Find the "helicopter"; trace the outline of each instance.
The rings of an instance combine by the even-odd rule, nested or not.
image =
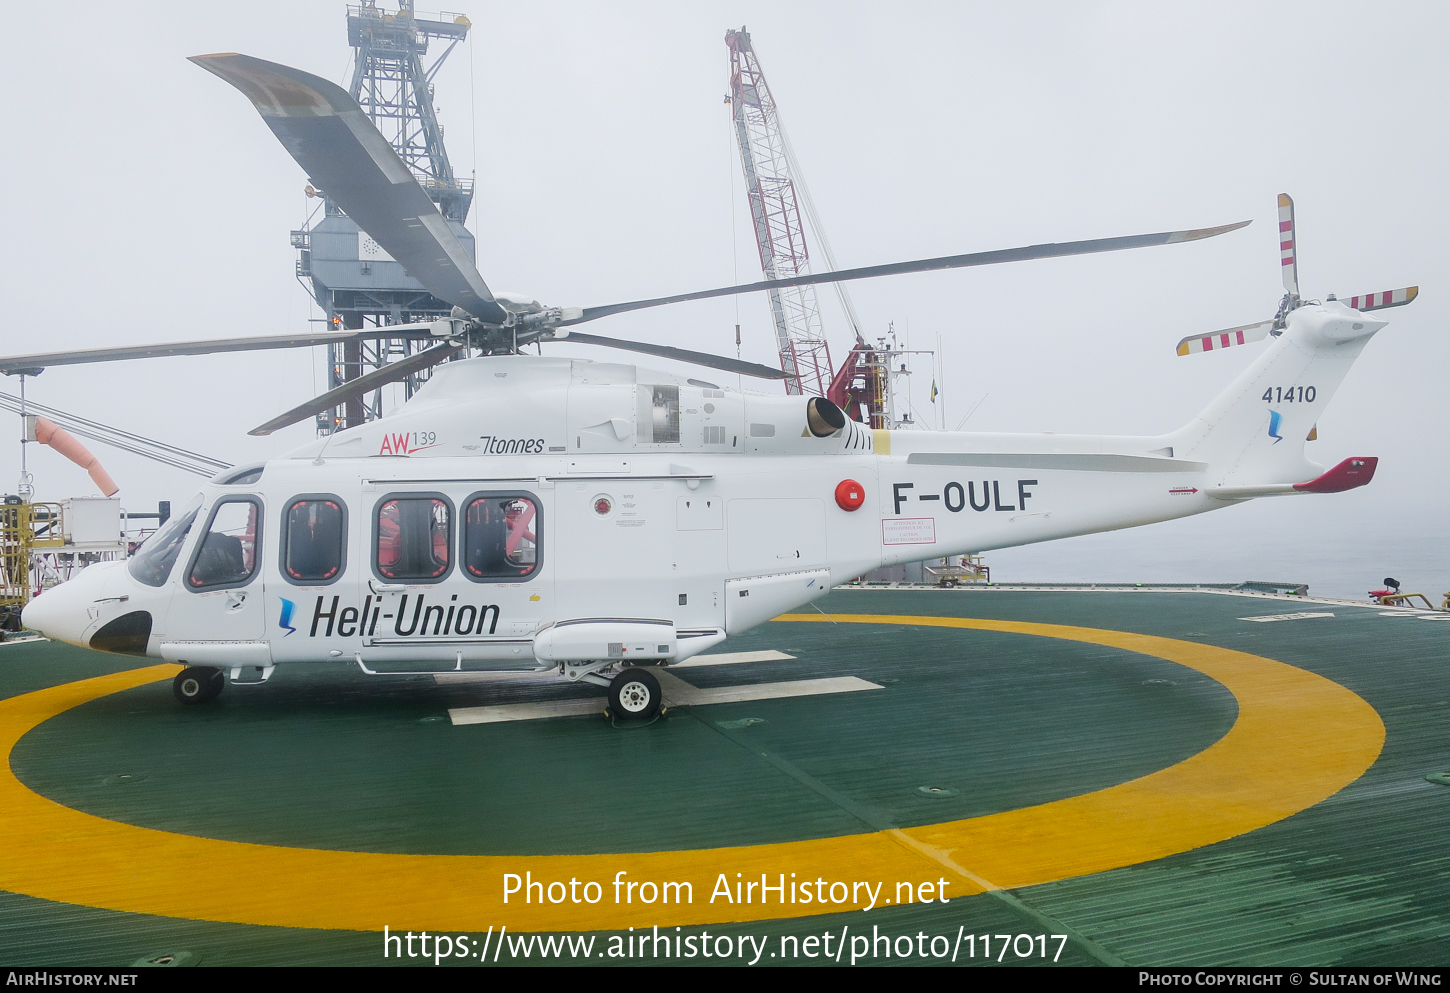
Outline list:
[[[1292,200],[1280,196],[1281,265],[1286,293],[1274,319],[1180,342],[1180,355],[1269,340],[1262,353],[1188,424],[1164,435],[1021,434],[870,430],[826,397],[759,393],[626,363],[524,354],[524,346],[576,341],[678,360],[709,370],[779,382],[788,372],[739,359],[580,332],[578,324],[646,308],[783,287],[1183,243],[1218,236],[1250,223],[1018,248],[819,273],[592,307],[547,306],[524,295],[491,292],[460,242],[388,142],[342,87],[302,71],[240,54],[213,54],[190,60],[242,91],[310,180],[453,312],[438,322],[308,334],[105,348],[0,357],[0,371],[14,375],[62,365],[169,355],[308,346],[371,337],[414,337],[432,346],[329,391],[252,429],[265,435],[429,367],[433,375],[413,397],[386,417],[323,436],[276,460],[224,470],[124,562],[98,563],[30,602],[22,621],[47,637],[102,651],[180,663],[172,688],[183,704],[207,704],[227,686],[266,683],[278,665],[344,662],[373,677],[482,669],[543,671],[608,688],[610,713],[625,721],[657,716],[662,694],[651,667],[678,664],[879,566],[1000,548],[1187,517],[1257,497],[1339,492],[1370,483],[1378,460],[1352,457],[1327,470],[1305,458],[1304,443],[1357,356],[1386,322],[1368,314],[1414,300],[1417,287],[1319,303],[1299,297]]]

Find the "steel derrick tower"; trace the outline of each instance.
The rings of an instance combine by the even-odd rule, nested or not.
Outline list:
[[[789,146],[763,72],[746,30],[728,31],[725,39],[731,53],[730,101],[754,231],[764,276],[768,279],[786,278],[811,272],[800,201],[806,196],[803,184],[798,187]],[[772,289],[768,294],[782,368],[799,378],[785,380],[788,393],[826,396],[834,374],[823,327],[817,294],[813,286]],[[819,227],[812,222],[814,233],[819,237]]]
[[[397,13],[385,11],[372,0],[347,8],[348,39],[356,54],[349,92],[400,156],[469,253],[474,256],[474,237],[464,226],[473,196],[473,182],[454,175],[433,101],[433,79],[452,50],[466,38],[472,24],[462,15],[419,16],[410,0],[400,0]],[[447,318],[452,306],[433,296],[327,198],[326,192],[308,189],[325,200],[323,217],[315,226],[292,232],[292,243],[298,250],[297,277],[307,281],[330,326],[349,329]],[[405,338],[328,345],[328,386],[329,390],[428,346]],[[383,416],[381,392],[376,391],[317,417],[318,432],[324,434]],[[405,394],[410,397],[428,376],[427,371],[404,380]],[[428,63],[428,42],[437,41],[447,46]]]

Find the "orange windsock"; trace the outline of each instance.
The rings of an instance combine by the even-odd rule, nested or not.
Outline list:
[[[106,497],[114,495],[119,488],[93,454],[73,436],[45,417],[38,417],[36,421],[36,440],[50,447],[87,471],[92,480]]]

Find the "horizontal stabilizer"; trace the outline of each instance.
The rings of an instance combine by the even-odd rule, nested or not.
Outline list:
[[[1177,347],[1177,354],[1181,356],[1231,347],[1259,341],[1267,337],[1273,325],[1273,320],[1234,328],[1206,335],[1198,335],[1182,338]]]
[[[1315,479],[1299,483],[1280,483],[1251,486],[1236,486],[1209,488],[1206,493],[1214,498],[1226,500],[1241,500],[1267,496],[1290,495],[1297,493],[1333,493],[1342,492],[1368,484],[1374,476],[1378,461],[1378,457],[1356,457],[1346,459]]]
[[[1302,483],[1294,484],[1294,488],[1302,492],[1321,493],[1331,493],[1340,492],[1366,485],[1372,480],[1377,469],[1378,457],[1356,457],[1344,460],[1325,473],[1313,480]]]
[[[1343,298],[1341,302],[1353,309],[1364,312],[1405,305],[1413,301],[1418,296],[1418,286],[1413,286],[1394,290]]]

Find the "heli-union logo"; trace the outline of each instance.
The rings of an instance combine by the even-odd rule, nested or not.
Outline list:
[[[1275,444],[1283,440],[1279,432],[1282,421],[1282,415],[1276,411],[1270,410],[1270,421],[1268,431],[1269,436],[1273,439]]]
[[[291,623],[292,618],[295,608],[294,602],[287,599],[279,597],[281,608],[279,619],[279,627],[285,630],[287,633],[284,637],[290,636],[290,634],[295,633],[296,629]]]

